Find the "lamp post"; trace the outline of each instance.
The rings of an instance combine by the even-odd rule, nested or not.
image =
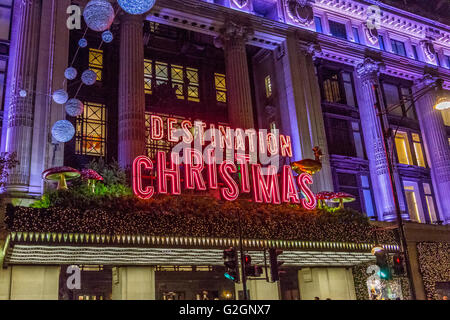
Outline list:
[[[411,297],[414,301],[416,299],[415,290],[413,281],[410,261],[408,251],[404,227],[396,185],[394,174],[394,166],[390,151],[391,145],[389,140],[392,136],[389,130],[386,130],[386,126],[384,121],[383,116],[396,109],[402,106],[406,101],[402,101],[402,103],[392,106],[383,110],[381,109],[380,96],[381,92],[380,92],[378,84],[374,84],[373,89],[375,94],[376,100],[375,106],[380,123],[385,154],[388,166],[388,173],[390,180],[390,184],[395,206],[397,226],[399,234],[401,251],[403,252],[406,269],[406,275],[410,283]],[[416,101],[421,98],[431,90],[437,90],[441,93],[437,100],[435,108],[438,110],[445,110],[450,108],[450,100],[443,94],[442,85],[443,81],[439,79],[435,82],[424,88],[415,94],[411,99],[411,104],[408,109],[412,107]]]

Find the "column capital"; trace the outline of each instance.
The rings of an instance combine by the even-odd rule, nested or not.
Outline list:
[[[314,42],[310,42],[302,43],[302,41],[299,45],[300,51],[306,56],[310,56],[314,59],[321,58],[323,54],[322,48],[321,47],[319,43]]]
[[[231,40],[240,39],[246,41],[252,34],[253,36],[253,29],[249,26],[244,25],[230,20],[229,20],[225,22],[224,26],[221,30],[221,38],[226,41]]]
[[[436,81],[440,78],[436,76],[429,73],[424,73],[424,75],[420,78],[415,80],[414,82],[414,86],[416,86],[416,88],[420,89],[430,85],[437,82]]]
[[[382,70],[384,70],[385,65],[381,62],[368,57],[366,57],[363,62],[357,65],[356,69],[358,77],[363,79],[366,78],[366,79],[371,78],[377,78]]]

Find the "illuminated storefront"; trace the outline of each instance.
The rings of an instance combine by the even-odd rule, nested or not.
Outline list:
[[[249,280],[250,299],[371,299],[373,292],[379,298],[408,299],[409,287],[404,277],[393,277],[392,282],[368,282],[367,267],[376,262],[371,248],[381,244],[390,255],[400,252],[399,242],[389,223],[395,221],[395,205],[379,119],[373,107],[379,99],[391,137],[398,197],[403,218],[420,224],[409,223],[416,286],[420,299],[443,295],[450,276],[430,266],[425,247],[439,253],[448,243],[444,235],[450,218],[450,159],[448,110],[434,110],[437,94],[429,91],[411,104],[413,95],[442,78],[443,90],[450,90],[450,34],[448,22],[436,22],[382,2],[371,8],[372,1],[249,0],[245,1],[158,0],[149,12],[141,15],[127,13],[115,0],[107,4],[104,18],[88,23],[76,12],[96,3],[85,0],[32,1],[0,0],[0,12],[13,12],[10,36],[0,32],[0,103],[3,107],[1,152],[16,152],[19,164],[10,170],[4,190],[7,206],[1,236],[0,298],[98,299],[240,299],[243,288],[224,277],[223,250],[240,245],[236,219],[239,212],[243,225],[243,244],[257,265],[264,265],[264,253],[270,248],[283,249],[284,271],[279,282]],[[80,289],[66,289],[65,284],[71,274],[66,272],[69,265],[81,266],[82,277],[89,283]],[[379,10],[384,14],[372,29],[370,17]],[[85,168],[107,173],[100,178],[89,175]],[[56,181],[61,189],[68,185],[68,191],[55,191]]]

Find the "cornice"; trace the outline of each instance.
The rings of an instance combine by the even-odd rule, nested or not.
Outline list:
[[[423,62],[400,56],[386,51],[382,51],[346,40],[338,39],[329,35],[319,33],[300,27],[268,19],[237,10],[199,0],[159,0],[146,19],[210,35],[214,37],[218,37],[227,20],[241,21],[246,25],[251,26],[254,32],[252,37],[248,40],[248,44],[271,50],[277,49],[285,40],[289,34],[295,34],[302,42],[319,44],[322,50],[321,58],[355,67],[362,62],[367,55],[378,55],[386,67],[382,73],[411,81],[415,81],[423,76],[425,68],[434,68],[439,75],[444,81],[444,88],[450,91],[450,71],[441,67],[435,67]],[[316,0],[315,5],[327,1],[333,1],[341,3],[340,8],[351,14],[351,10],[345,10],[345,5],[355,8],[362,6],[361,2],[357,2],[349,0]]]

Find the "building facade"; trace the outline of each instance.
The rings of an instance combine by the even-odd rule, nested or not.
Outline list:
[[[389,176],[380,120],[392,131],[392,156],[396,163],[394,173],[402,213],[405,219],[424,224],[450,224],[450,111],[435,111],[436,90],[428,90],[418,99],[413,98],[441,78],[444,90],[450,90],[450,25],[378,1],[300,0],[158,0],[149,13],[142,15],[125,14],[113,0],[116,15],[110,30],[115,38],[108,44],[97,33],[88,29],[83,20],[79,28],[68,29],[70,19],[76,19],[76,9],[68,10],[71,5],[84,8],[88,1],[50,0],[17,1],[0,0],[0,101],[3,113],[1,152],[16,152],[20,164],[10,171],[4,192],[11,198],[30,203],[49,188],[40,175],[48,168],[66,166],[80,168],[94,159],[117,160],[123,168],[130,167],[136,157],[142,155],[154,156],[157,151],[169,151],[174,144],[168,140],[151,140],[151,116],[156,115],[164,119],[200,119],[208,123],[227,124],[234,128],[278,129],[283,134],[291,137],[293,160],[314,158],[313,148],[318,145],[323,153],[321,171],[314,176],[313,191],[347,192],[357,198],[349,206],[378,221],[395,221],[395,204]],[[84,103],[84,113],[77,117],[69,117],[62,106],[53,101],[52,93],[61,88]],[[72,122],[76,130],[74,139],[61,144],[52,137],[51,128],[55,122],[64,118]],[[66,80],[63,73],[71,65],[79,71],[93,70],[98,78],[93,86],[82,85],[79,80]],[[306,271],[301,280],[324,278],[323,271],[331,278],[349,277],[349,270]],[[131,268],[114,275],[136,281],[135,271]],[[378,101],[383,112],[380,118],[374,107]],[[341,297],[355,298],[352,288]],[[78,46],[81,38],[87,40],[87,47]],[[150,278],[162,270],[151,270]],[[117,287],[114,292],[125,292]]]

